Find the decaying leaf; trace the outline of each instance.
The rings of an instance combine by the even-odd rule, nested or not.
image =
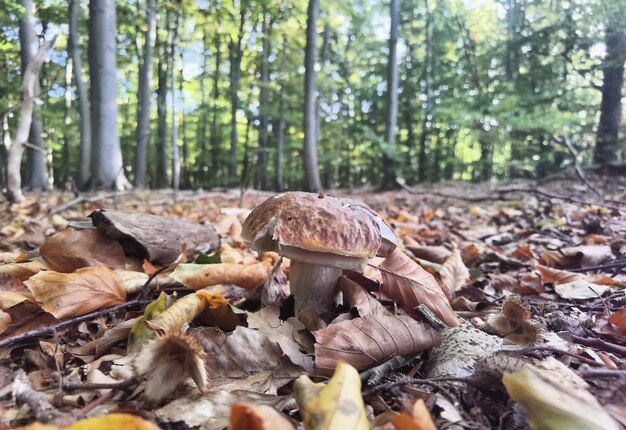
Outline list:
[[[9,314],[3,310],[0,310],[0,334],[2,333],[8,328],[12,321],[10,314]]]
[[[602,407],[593,395],[587,390],[588,385],[567,367],[551,357],[535,365],[527,364],[519,371],[512,373],[504,373],[503,382],[510,396],[528,411],[531,425],[534,429],[557,430],[565,429],[572,430],[617,430],[619,426]]]
[[[178,266],[171,276],[186,286],[195,290],[218,284],[227,283],[235,284],[249,290],[255,289],[264,283],[268,277],[268,266],[262,263],[257,263],[249,265],[245,265],[229,263],[221,263],[219,264],[182,264]]]
[[[126,292],[119,277],[114,271],[104,267],[93,266],[79,269],[72,273],[62,273],[51,271],[42,271],[32,277],[24,284],[29,288],[37,302],[41,305],[42,309],[54,315],[56,319],[61,319],[85,314],[92,311],[123,303],[126,299]]]
[[[351,366],[343,361],[339,361],[332,378],[325,384],[315,384],[306,376],[302,376],[296,380],[294,387],[296,400],[302,416],[304,425],[307,430],[348,429],[354,430],[369,429],[369,425],[361,393],[361,383],[358,372]]]
[[[626,330],[626,309],[621,309],[609,317],[608,322],[622,329],[622,330]]]
[[[321,375],[331,375],[340,359],[360,370],[383,362],[395,356],[402,356],[423,351],[439,344],[440,340],[439,334],[429,326],[419,322],[407,316],[393,316],[368,315],[354,319],[332,324],[325,328],[313,333],[317,341],[315,345],[315,361],[317,373]]]
[[[130,352],[136,351],[139,347],[147,342],[154,337],[154,331],[150,329],[146,326],[145,322],[150,320],[158,316],[164,312],[166,307],[166,293],[161,292],[158,299],[147,305],[143,316],[138,319],[133,326],[128,337],[127,349]]]
[[[427,408],[423,400],[419,398],[413,405],[411,412],[411,415],[405,414],[398,414],[392,418],[392,423],[396,430],[437,430],[437,429]]]
[[[618,282],[608,277],[588,275],[550,268],[545,266],[536,265],[536,268],[546,283],[553,283],[555,291],[560,297],[571,299],[585,299],[598,298],[609,290],[609,286]]]
[[[208,376],[204,361],[206,355],[200,343],[195,337],[180,333],[170,333],[162,336],[158,336],[147,344],[143,345],[133,362],[136,373],[145,380],[145,398],[151,404],[159,404],[168,396],[189,376],[193,379],[200,391],[207,389]]]
[[[339,280],[338,285],[343,295],[344,301],[350,308],[356,308],[360,316],[371,315],[392,315],[379,302],[360,285],[356,282],[343,275]]]
[[[237,403],[231,407],[229,430],[294,430],[295,428],[292,424],[275,409],[267,405],[252,405]]]
[[[124,269],[126,258],[122,247],[117,241],[107,237],[97,230],[81,230],[67,229],[51,236],[40,248],[40,253],[52,270],[65,273],[70,273],[80,268],[92,266],[102,266],[114,269]]]
[[[514,343],[523,346],[533,345],[538,340],[541,328],[539,323],[530,319],[530,310],[525,304],[515,299],[509,298],[503,304],[500,313],[490,315],[485,327],[486,331],[500,335]]]
[[[0,265],[0,273],[8,274],[21,281],[25,281],[35,274],[39,272],[48,268],[45,262],[38,258],[31,261],[22,262],[8,263]]]
[[[383,291],[388,297],[398,301],[403,308],[410,314],[415,315],[414,308],[421,304],[426,306],[445,323],[449,326],[458,326],[459,322],[450,305],[446,296],[433,276],[412,260],[397,247],[378,267],[383,275]]]
[[[148,328],[161,334],[175,334],[181,331],[184,325],[189,323],[195,319],[208,305],[206,297],[201,294],[189,294],[176,301],[172,306],[155,316],[150,320],[143,322]]]
[[[596,266],[612,258],[613,254],[610,246],[604,245],[581,245],[581,246],[562,248],[556,251],[548,250],[543,252],[541,256],[548,266],[568,269]]]
[[[470,274],[462,259],[461,255],[457,247],[454,246],[448,257],[447,257],[438,273],[441,278],[441,281],[451,294],[453,294],[465,285],[466,281],[470,279]]]

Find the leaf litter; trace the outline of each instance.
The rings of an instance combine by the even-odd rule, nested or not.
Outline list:
[[[0,234],[0,426],[40,428],[98,428],[128,422],[140,428],[298,428],[359,428],[420,429],[445,428],[618,428],[626,424],[626,297],[624,293],[626,258],[626,205],[615,199],[608,205],[556,196],[513,194],[503,201],[490,200],[483,189],[445,185],[433,190],[381,193],[351,192],[349,198],[368,202],[393,228],[402,244],[386,258],[373,258],[362,274],[344,270],[335,320],[318,323],[316,332],[294,317],[289,291],[289,259],[250,251],[241,239],[242,224],[251,209],[271,195],[258,192],[180,194],[176,203],[154,191],[101,200],[94,199],[50,216],[46,212],[62,204],[60,195],[0,208],[6,212]],[[171,225],[176,234],[162,233],[160,225]]]

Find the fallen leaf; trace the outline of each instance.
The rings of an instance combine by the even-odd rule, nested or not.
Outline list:
[[[117,241],[107,237],[97,230],[81,230],[67,229],[51,236],[40,248],[40,253],[51,269],[58,272],[69,273],[83,267],[96,266],[102,266],[114,269],[124,269],[126,258],[122,247]]]
[[[392,299],[398,301],[402,307],[411,315],[415,315],[414,308],[421,304],[426,306],[445,323],[449,326],[458,326],[459,322],[450,305],[446,296],[433,276],[412,260],[400,250],[396,248],[378,267],[383,275],[383,293]]]
[[[203,295],[194,293],[185,296],[179,299],[171,306],[151,319],[143,322],[148,328],[161,334],[175,334],[181,331],[182,327],[192,321],[208,306],[207,299]]]
[[[356,308],[360,316],[371,315],[392,315],[379,302],[360,285],[356,282],[343,275],[339,280],[338,285],[343,295],[344,302],[351,308]]]
[[[620,310],[616,312],[608,319],[609,323],[613,324],[613,325],[617,326],[623,330],[626,330],[626,308]]]
[[[608,260],[613,259],[613,253],[610,246],[606,245],[583,245],[574,247],[564,248],[560,250],[563,255],[576,258],[578,263],[579,267],[591,267],[599,265]]]
[[[35,274],[39,272],[48,268],[48,267],[44,262],[39,259],[34,259],[34,260],[25,262],[13,263],[9,263],[0,265],[0,273],[8,274],[21,281],[25,281]]]
[[[448,291],[453,294],[463,287],[470,278],[470,274],[462,259],[458,249],[455,245],[446,259],[438,273],[444,286],[447,287]]]
[[[437,430],[437,429],[427,408],[423,400],[424,399],[418,399],[414,404],[410,415],[402,414],[397,415],[392,418],[392,422],[396,430]]]
[[[439,344],[440,340],[439,334],[429,326],[419,322],[408,316],[394,316],[369,315],[351,320],[334,323],[323,329],[313,333],[318,343],[315,344],[316,369],[318,374],[327,376],[331,374],[341,359],[360,370],[382,363],[395,356],[402,356],[423,351]]]
[[[598,285],[590,282],[584,279],[577,280],[566,283],[561,283],[554,286],[555,291],[560,297],[568,299],[578,299],[580,300],[597,298],[600,297],[610,289],[607,285]]]
[[[195,290],[198,290],[209,286],[226,283],[230,283],[238,285],[248,290],[252,290],[265,283],[268,278],[268,267],[262,263],[257,263],[249,265],[244,265],[229,263],[203,265],[197,264],[182,264],[178,266],[171,276],[186,286]]]
[[[300,410],[305,428],[309,430],[317,430],[338,429],[365,430],[370,428],[361,394],[361,383],[358,372],[351,366],[343,361],[339,361],[332,377],[327,384],[315,384],[306,376],[302,376],[296,380],[294,387],[296,401]]]
[[[10,315],[6,312],[4,310],[0,310],[0,334],[4,332],[10,325],[12,323],[12,319]]]
[[[114,429],[135,430],[159,430],[159,427],[155,424],[141,418],[135,415],[114,413],[103,416],[80,421],[68,427],[64,427],[64,430],[110,430]]]
[[[295,430],[295,427],[275,409],[270,406],[264,405],[250,405],[238,403],[231,407],[229,430]]]
[[[109,268],[95,266],[79,269],[72,273],[62,273],[51,271],[40,272],[24,282],[32,293],[36,301],[41,305],[42,309],[60,319],[81,315],[97,310],[123,303],[126,298],[126,292],[118,275]]]
[[[417,258],[440,264],[443,264],[450,255],[450,250],[443,246],[423,246],[416,243],[409,245],[409,243],[406,243],[406,248]]]
[[[140,318],[133,318],[106,329],[102,335],[85,344],[79,346],[70,350],[72,355],[79,358],[84,362],[89,363],[98,358],[108,353],[111,347],[117,344],[127,340],[132,329],[139,319]]]
[[[166,307],[166,294],[162,291],[157,299],[146,306],[144,313],[134,324],[128,336],[127,350],[130,352],[134,352],[142,345],[146,343],[154,337],[154,331],[150,329],[146,326],[145,322],[158,316],[164,312]]]
[[[219,251],[220,259],[221,263],[238,264],[243,264],[243,258],[239,251],[238,251],[226,243],[222,243]]]
[[[539,337],[541,327],[539,323],[530,319],[530,311],[527,306],[514,299],[507,299],[503,304],[500,313],[490,315],[484,328],[487,332],[497,334],[514,343],[523,346],[529,346],[535,344]]]
[[[589,393],[587,384],[564,365],[551,357],[535,365],[527,364],[519,371],[511,373],[504,373],[503,382],[511,398],[522,405],[528,412],[531,427],[538,429],[553,430],[618,430],[619,426],[600,405],[594,396]]]

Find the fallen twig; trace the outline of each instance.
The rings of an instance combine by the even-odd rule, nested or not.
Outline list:
[[[12,388],[12,394],[16,404],[26,404],[30,409],[36,420],[45,423],[61,416],[62,414],[51,404],[46,395],[33,389],[28,380],[28,378],[23,370],[18,370],[15,377]]]
[[[596,348],[603,351],[613,353],[618,355],[622,357],[626,357],[626,347],[608,342],[604,341],[600,339],[590,338],[581,337],[581,336],[572,335],[571,338],[572,341],[581,345],[592,347]]]

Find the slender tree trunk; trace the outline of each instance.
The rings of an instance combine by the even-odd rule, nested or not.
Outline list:
[[[138,188],[143,188],[145,184],[147,172],[147,163],[148,149],[150,137],[150,115],[151,111],[153,64],[153,49],[156,37],[156,0],[147,0],[147,26],[144,34],[143,57],[142,62],[139,67],[138,90],[137,120],[136,139],[135,166],[134,186]]]
[[[88,185],[91,175],[91,154],[92,150],[91,135],[92,133],[89,100],[82,73],[82,61],[79,40],[79,32],[80,0],[70,0],[70,18],[68,44],[69,54],[72,58],[75,86],[76,86],[80,142],[78,175],[77,182],[78,189],[84,190]]]
[[[199,79],[199,83],[201,99],[200,112],[200,117],[196,132],[196,136],[200,152],[199,160],[196,162],[198,170],[198,181],[202,186],[206,186],[207,182],[208,163],[207,138],[208,108],[208,97],[205,82],[208,72],[209,56],[207,52],[208,38],[208,32],[204,27],[202,31],[203,55],[203,65],[202,72]],[[212,170],[212,175],[216,172]]]
[[[157,160],[156,183],[156,188],[164,188],[168,185],[167,170],[167,141],[168,111],[167,107],[168,75],[169,51],[171,33],[170,29],[171,13],[169,10],[166,14],[165,27],[167,30],[167,41],[159,43],[161,49],[158,66],[157,101],[157,115],[158,119],[157,130]]]
[[[281,192],[285,190],[284,181],[283,167],[284,165],[284,154],[285,132],[286,125],[285,116],[285,79],[286,57],[286,42],[283,36],[281,53],[280,78],[279,103],[279,113],[276,142],[277,141],[275,165],[276,175],[276,189]]]
[[[390,8],[391,24],[389,42],[388,71],[387,80],[387,114],[385,130],[385,138],[390,154],[383,153],[383,188],[394,188],[396,185],[395,162],[394,158],[395,154],[395,143],[398,109],[398,77],[397,44],[399,33],[399,0],[390,0]]]
[[[64,108],[64,126],[63,137],[62,160],[62,168],[59,176],[60,182],[65,186],[70,179],[72,162],[71,161],[71,142],[70,133],[74,130],[70,127],[71,123],[70,115],[72,95],[71,97],[72,70],[73,68],[71,56],[66,59],[66,67],[65,86],[64,99],[65,103]]]
[[[117,125],[118,113],[117,99],[116,24],[116,7],[115,0],[90,0],[89,7],[89,58],[91,86],[92,160],[92,188],[124,189],[130,186],[124,174],[121,149]]]
[[[620,159],[620,149],[624,150],[618,137],[622,111],[621,101],[626,57],[626,7],[621,7],[617,12],[611,16],[607,25],[605,38],[606,54],[603,64],[603,74],[602,97],[600,109],[600,117],[596,137],[596,145],[594,153],[594,163],[605,165]]]
[[[221,140],[220,131],[218,127],[218,119],[219,115],[218,106],[220,95],[219,83],[221,75],[220,71],[221,67],[221,20],[218,14],[217,20],[218,24],[217,31],[215,35],[215,67],[213,77],[213,91],[212,112],[210,136],[210,142],[212,155],[211,162],[211,170],[216,177],[219,177],[220,145]]]
[[[323,31],[321,53],[321,62],[320,60],[322,74],[328,59],[329,46],[330,30],[330,25],[325,22]],[[321,124],[320,105],[322,97],[318,90],[316,104],[316,113],[315,111],[316,119],[316,142],[318,146],[321,138]]]
[[[240,18],[237,39],[233,40],[229,43],[230,69],[230,90],[231,112],[230,157],[228,171],[229,181],[229,185],[234,185],[237,181],[238,142],[237,127],[238,93],[241,75],[241,64],[243,53],[242,43],[243,39],[243,33],[245,22],[246,10],[244,4],[240,4]]]
[[[316,94],[315,63],[317,39],[317,23],[320,5],[319,0],[309,0],[307,15],[306,44],[305,50],[304,117],[303,123],[304,131],[303,160],[304,162],[304,180],[306,190],[314,192],[322,189],[319,173],[318,166],[316,126],[316,104],[317,98]]]
[[[425,96],[424,107],[422,122],[422,131],[420,135],[418,165],[418,177],[420,182],[426,181],[428,177],[427,166],[427,160],[426,153],[428,145],[428,138],[430,131],[430,126],[432,121],[431,114],[431,91],[432,59],[432,37],[433,33],[432,18],[432,13],[430,10],[428,0],[425,0],[426,14],[426,26],[425,55],[422,82],[424,82],[424,92]]]
[[[171,85],[172,115],[172,132],[171,136],[172,158],[172,187],[174,190],[178,190],[180,186],[180,156],[178,142],[178,134],[177,115],[176,104],[177,100],[176,95],[176,68],[175,49],[178,39],[178,35],[179,15],[176,16],[172,30],[172,36],[170,40],[170,45],[168,50],[170,55],[168,67],[170,72]]]
[[[49,189],[46,165],[46,157],[42,139],[42,123],[37,104],[35,104],[29,134],[28,143],[33,146],[27,150],[29,171],[28,184],[29,188],[40,191]],[[21,70],[23,74],[28,64],[32,59],[39,44],[35,29],[35,6],[33,0],[20,0],[20,4],[25,10],[24,14],[20,19],[20,31],[19,31],[21,63]],[[34,88],[34,97],[40,97],[40,86],[38,78]]]
[[[189,161],[189,144],[187,134],[187,121],[184,107],[185,107],[184,80],[182,63],[184,65],[184,59],[181,51],[181,67],[179,70],[180,75],[179,86],[179,92],[180,104],[182,108],[180,112],[181,134],[182,142],[181,177],[182,175],[181,186],[187,189],[191,187],[191,179]]]
[[[268,89],[269,83],[269,57],[271,54],[271,47],[270,42],[271,28],[270,15],[266,8],[264,8],[262,27],[263,39],[263,52],[261,62],[261,83],[259,99],[259,135],[258,139],[259,153],[259,181],[260,189],[265,190],[269,189],[268,168],[268,130],[269,120],[267,111],[269,108],[269,93]]]

